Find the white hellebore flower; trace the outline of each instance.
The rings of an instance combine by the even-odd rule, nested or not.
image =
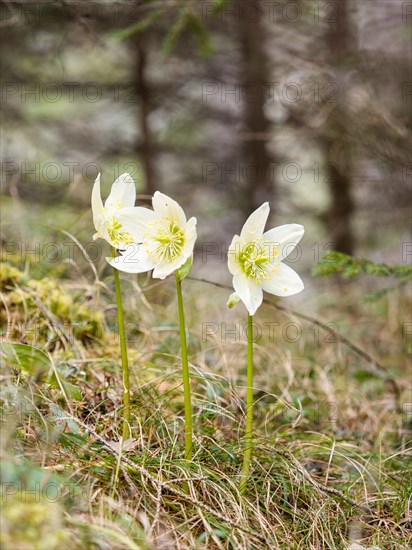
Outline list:
[[[121,249],[125,249],[135,241],[132,235],[133,225],[127,226],[119,221],[119,213],[126,211],[135,210],[134,206],[136,198],[136,193],[135,184],[130,174],[124,173],[113,183],[110,193],[103,206],[100,188],[100,173],[97,177],[93,187],[91,200],[92,204],[93,221],[96,231],[92,239],[102,238],[109,242],[114,248]]]
[[[192,256],[195,242],[197,237],[196,230],[196,218],[192,217],[188,221],[182,208],[177,202],[157,190],[152,198],[153,210],[141,207],[137,207],[133,209],[126,209],[119,213],[118,218],[119,222],[126,227],[133,227],[134,244],[128,247],[122,254],[115,258],[107,258],[108,262],[117,269],[129,273],[139,273],[153,270],[153,277],[163,279],[184,265]]]
[[[287,296],[295,294],[303,290],[304,286],[302,281],[296,272],[282,262],[296,246],[304,234],[304,226],[296,224],[289,224],[280,226],[264,232],[270,208],[268,203],[266,202],[251,214],[243,226],[240,236],[235,234],[228,251],[228,264],[229,270],[233,276],[233,286],[237,294],[245,305],[250,315],[254,315],[263,300],[263,291],[279,296]]]

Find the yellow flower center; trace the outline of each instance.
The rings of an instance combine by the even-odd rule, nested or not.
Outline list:
[[[269,243],[264,243],[262,239],[258,239],[253,242],[249,243],[243,247],[238,256],[238,260],[243,271],[248,278],[259,284],[266,280],[271,280],[280,262],[273,264],[273,257],[278,257],[279,255],[276,250],[267,248]]]
[[[185,241],[185,237],[183,229],[174,221],[168,218],[164,218],[159,220],[155,220],[148,224],[148,228],[143,237],[147,253],[158,261],[163,261],[172,262],[182,253]]]
[[[115,246],[126,246],[132,244],[134,241],[131,235],[128,231],[122,230],[122,226],[113,216],[107,226],[107,231],[110,239]]]

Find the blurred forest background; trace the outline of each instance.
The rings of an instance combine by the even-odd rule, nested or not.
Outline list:
[[[16,240],[44,242],[45,234],[58,241],[57,228],[70,230],[84,243],[89,242],[92,232],[89,208],[92,183],[101,170],[105,195],[116,176],[128,170],[136,180],[139,194],[148,196],[158,189],[175,197],[198,222],[200,242],[228,243],[247,215],[265,200],[270,200],[273,224],[296,222],[306,225],[305,255],[308,267],[329,248],[390,263],[404,263],[405,243],[410,242],[412,164],[410,154],[412,142],[411,3],[400,1],[341,0],[320,2],[309,0],[277,2],[212,0],[93,2],[71,1],[26,2],[1,2],[2,89],[3,125],[2,150],[2,243]],[[215,259],[221,264],[220,247]],[[58,254],[70,254],[63,246]]]

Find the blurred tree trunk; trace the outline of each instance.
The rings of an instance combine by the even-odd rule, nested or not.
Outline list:
[[[243,62],[241,82],[241,103],[244,107],[242,118],[243,139],[241,149],[241,161],[244,189],[241,206],[247,216],[264,202],[274,198],[274,184],[270,166],[273,161],[267,150],[267,142],[269,138],[270,123],[265,115],[264,109],[266,94],[269,93],[267,83],[271,80],[268,76],[268,62],[264,49],[264,29],[259,21],[248,21],[243,18],[240,27],[240,31]],[[259,6],[260,0],[251,0],[248,5],[257,4],[256,13],[260,13],[263,8]],[[254,9],[248,12],[253,13]]]
[[[354,238],[351,220],[355,206],[351,193],[352,182],[351,173],[350,135],[348,135],[349,123],[346,112],[344,82],[344,78],[340,78],[339,83],[338,103],[327,123],[327,127],[322,142],[327,164],[326,175],[331,197],[331,205],[327,217],[328,230],[335,249],[348,254],[352,254],[354,247]],[[330,7],[329,13],[334,14],[330,19],[325,38],[328,50],[329,62],[332,67],[336,68],[336,73],[344,76],[345,66],[349,61],[352,36],[350,32],[347,0],[341,0],[337,5],[336,0],[327,0],[326,4]]]
[[[146,80],[147,55],[144,43],[145,35],[138,34],[132,41],[133,53],[136,59],[135,72],[135,76],[137,95],[139,102],[139,122],[141,141],[137,146],[137,150],[140,156],[145,172],[145,185],[144,192],[149,195],[153,195],[156,188],[156,178],[154,154],[154,149],[148,120],[150,113],[150,90]]]

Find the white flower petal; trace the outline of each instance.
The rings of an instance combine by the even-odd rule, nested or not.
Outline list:
[[[233,277],[233,286],[236,292],[242,301],[245,305],[250,315],[254,315],[258,308],[262,304],[263,296],[262,285],[257,284],[251,280],[247,278],[245,274],[238,274]]]
[[[256,210],[249,216],[244,225],[241,232],[240,237],[243,243],[246,244],[254,241],[258,237],[262,236],[270,211],[269,204],[266,202]]]
[[[181,206],[175,201],[166,195],[157,191],[156,191],[152,199],[153,208],[155,213],[157,217],[162,217],[169,218],[175,221],[179,226],[184,227],[186,223],[186,217],[184,212]]]
[[[183,248],[183,252],[186,258],[190,257],[193,253],[194,247],[197,237],[196,225],[197,221],[195,217],[191,217],[187,223],[184,229],[185,239],[184,247]]]
[[[235,275],[239,274],[243,272],[238,259],[239,254],[242,249],[242,245],[241,241],[240,236],[236,235],[233,238],[228,250],[228,268],[231,274]]]
[[[277,296],[290,296],[298,293],[304,289],[304,285],[298,274],[291,268],[284,263],[280,263],[277,268],[272,280],[264,280],[262,283],[263,290]]]
[[[131,207],[127,208],[124,208],[118,211],[115,217],[118,222],[123,226],[125,230],[129,232],[137,243],[142,242],[144,233],[146,232],[148,224],[152,222],[156,217],[154,212],[148,208],[140,207]]]
[[[115,243],[113,243],[109,236],[107,229],[107,225],[106,224],[102,224],[99,234],[99,236],[105,240],[112,246],[115,248],[117,248],[116,247]]]
[[[263,238],[265,242],[270,243],[276,246],[276,249],[279,254],[279,260],[285,259],[294,249],[304,235],[304,226],[297,224],[287,224],[271,229],[263,234]]]
[[[128,273],[140,273],[149,271],[154,268],[155,264],[143,249],[143,247],[138,245],[129,245],[125,251],[115,258],[106,258],[109,264],[113,267],[121,271]]]
[[[136,197],[136,191],[135,184],[133,178],[127,173],[123,173],[113,184],[110,193],[108,197],[105,202],[105,207],[109,207],[111,206],[115,208],[133,207],[135,203]]]
[[[157,264],[154,269],[152,277],[155,278],[163,279],[174,272],[182,266],[186,261],[188,256],[180,256],[171,262],[164,261]]]
[[[96,231],[99,232],[101,224],[102,224],[103,220],[102,218],[103,204],[101,197],[100,182],[100,172],[97,177],[93,186],[91,200],[92,212],[93,216],[93,220]]]

